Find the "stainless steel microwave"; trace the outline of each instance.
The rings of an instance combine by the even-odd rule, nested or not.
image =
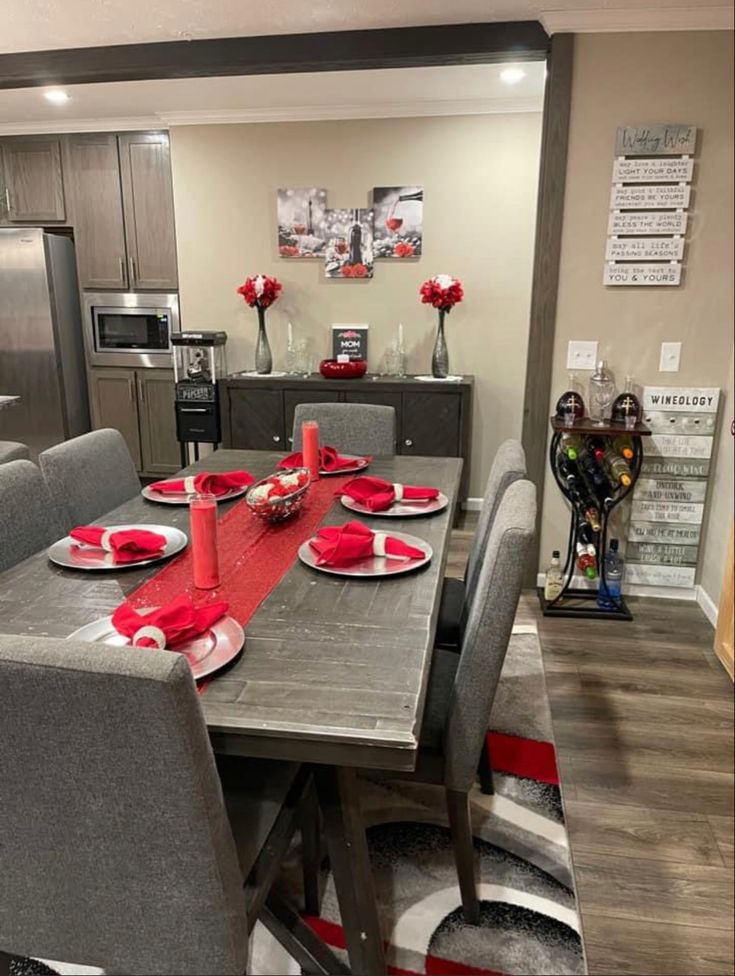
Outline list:
[[[85,343],[89,365],[97,366],[172,367],[171,333],[180,331],[178,295],[154,293],[85,293]]]

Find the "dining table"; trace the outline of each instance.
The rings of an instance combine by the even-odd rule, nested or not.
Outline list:
[[[312,765],[351,972],[373,976],[387,971],[359,793],[360,771],[412,772],[416,764],[442,586],[462,467],[460,458],[393,456],[374,458],[368,472],[393,483],[432,485],[445,494],[449,503],[443,511],[419,517],[360,517],[376,531],[410,533],[429,543],[434,553],[428,565],[404,575],[359,578],[326,574],[300,562],[295,544],[287,569],[244,624],[245,640],[242,652],[226,669],[211,677],[199,696],[214,752],[300,762]],[[80,627],[107,616],[138,588],[154,579],[161,566],[88,572],[58,567],[42,551],[0,574],[0,633],[68,637]],[[167,524],[188,531],[189,507],[154,503],[138,495],[96,521],[100,524]],[[213,452],[182,471],[181,475],[246,469],[258,480],[274,471],[283,454],[223,449]],[[321,525],[337,525],[356,518],[331,491]],[[219,504],[219,521],[244,499]],[[267,543],[259,558],[268,559]]]

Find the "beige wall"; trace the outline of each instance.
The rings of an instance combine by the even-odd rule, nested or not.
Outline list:
[[[733,74],[732,33],[725,32],[579,35],[576,41],[569,152],[553,374],[553,402],[565,386],[567,345],[570,339],[598,340],[600,354],[609,360],[619,380],[631,372],[640,384],[725,386],[733,347]],[[693,123],[700,129],[683,285],[675,288],[604,288],[602,278],[615,131],[621,123],[668,122]],[[541,564],[546,565],[551,548],[565,548],[568,525],[567,511],[555,486],[547,482],[543,511]],[[682,341],[681,372],[660,374],[658,367],[661,341]],[[710,535],[717,535],[725,514],[718,513]],[[719,503],[732,511],[732,490],[728,501],[718,492]],[[719,479],[727,459],[719,457],[715,476]],[[721,565],[720,549],[711,558]],[[732,469],[732,446],[728,457]]]
[[[286,320],[292,320],[298,335],[312,337],[317,359],[328,354],[331,322],[369,322],[371,368],[375,369],[400,320],[405,325],[409,371],[429,371],[436,312],[418,302],[418,287],[427,276],[442,272],[456,275],[464,282],[466,299],[447,320],[452,371],[475,374],[477,383],[474,416],[472,495],[481,495],[491,459],[502,438],[521,435],[541,119],[538,113],[529,114],[303,123],[174,127],[171,139],[183,327],[225,329],[228,333],[228,363],[231,369],[252,369],[256,318],[234,291],[247,275],[262,272],[277,275],[284,285],[283,297],[268,315],[276,368],[283,363]],[[421,184],[425,187],[424,254],[418,262],[376,262],[375,277],[369,282],[327,281],[320,261],[287,261],[277,257],[275,199],[278,186],[326,185],[331,207],[366,206],[373,185]]]

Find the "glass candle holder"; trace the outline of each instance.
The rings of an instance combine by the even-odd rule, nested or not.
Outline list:
[[[304,467],[308,468],[310,472],[311,481],[316,481],[319,477],[319,424],[315,421],[304,421],[302,424],[302,457]]]
[[[189,503],[190,513],[190,527],[194,586],[198,589],[212,589],[219,585],[220,579],[219,574],[217,540],[217,501],[213,494],[200,493],[192,495]]]

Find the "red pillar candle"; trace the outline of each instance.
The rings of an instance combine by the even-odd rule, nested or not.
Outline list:
[[[304,466],[310,470],[311,480],[314,481],[319,478],[319,427],[317,421],[304,421],[302,424],[302,456]]]
[[[217,505],[215,497],[210,494],[194,494],[190,501],[190,522],[194,586],[199,589],[212,589],[220,584],[217,545]]]

